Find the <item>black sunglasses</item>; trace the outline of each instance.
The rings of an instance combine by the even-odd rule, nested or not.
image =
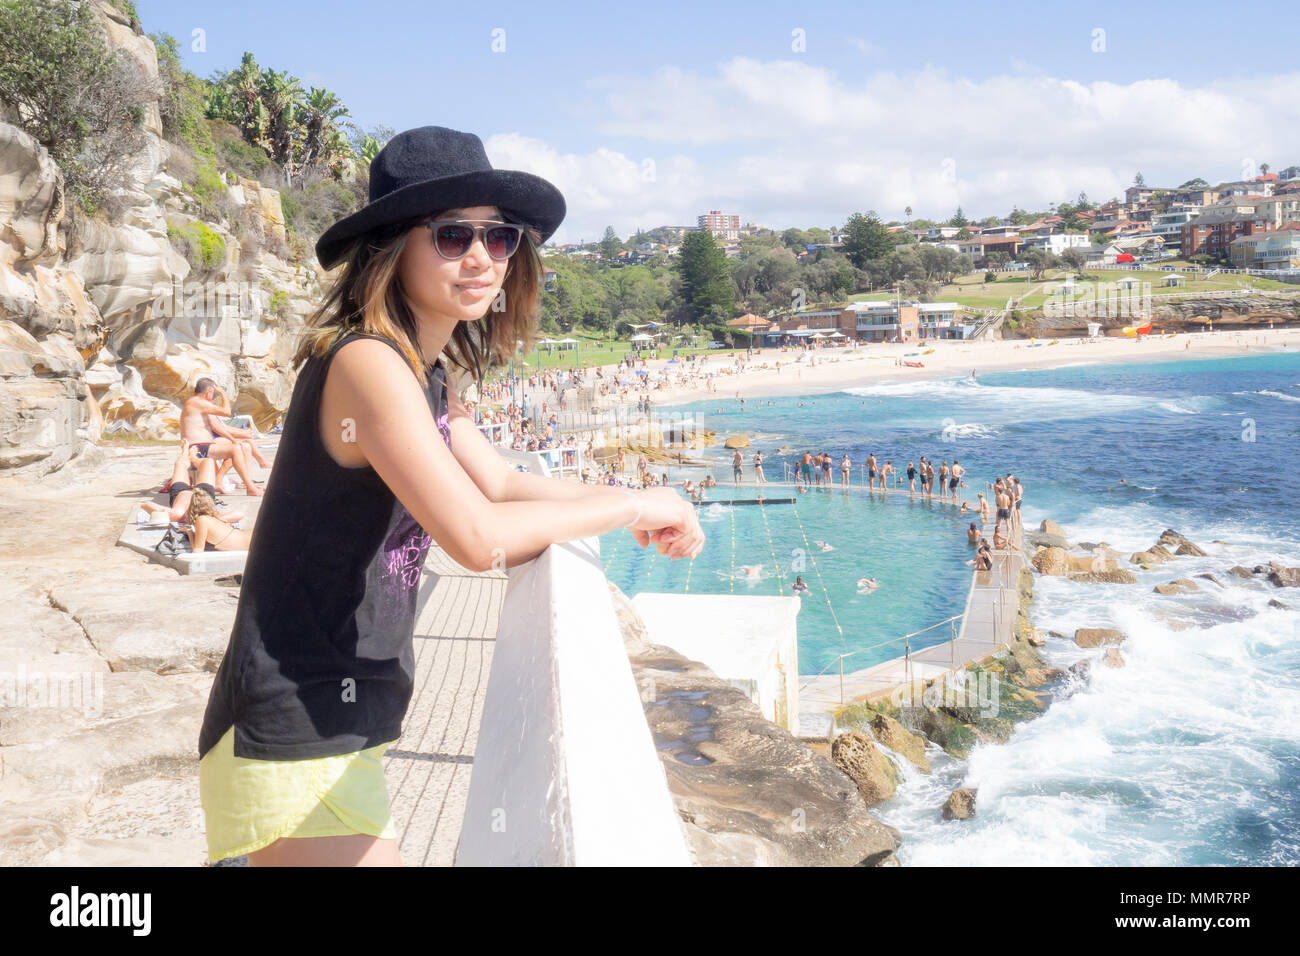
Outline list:
[[[431,230],[436,250],[444,259],[457,260],[465,257],[477,237],[481,239],[490,257],[499,261],[509,259],[518,249],[522,233],[522,227],[506,223],[494,223],[487,225],[474,225],[464,220],[436,220],[422,223]]]

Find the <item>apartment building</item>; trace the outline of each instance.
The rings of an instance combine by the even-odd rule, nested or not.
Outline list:
[[[1185,257],[1201,254],[1216,255],[1226,255],[1230,254],[1232,240],[1270,230],[1273,226],[1268,219],[1258,215],[1252,206],[1249,213],[1243,213],[1235,205],[1227,208],[1204,212],[1199,216],[1181,227],[1180,253]]]
[[[738,240],[740,236],[740,220],[738,215],[725,214],[720,210],[712,210],[708,213],[700,215],[698,219],[698,230],[711,232],[715,238],[730,240]]]
[[[1239,237],[1231,242],[1231,259],[1235,267],[1245,269],[1272,270],[1300,270],[1300,222],[1290,222],[1277,229]]]

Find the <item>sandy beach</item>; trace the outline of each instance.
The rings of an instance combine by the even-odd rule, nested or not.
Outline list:
[[[729,373],[735,359],[710,355],[702,371],[720,376],[712,393],[697,380],[650,389],[652,403],[659,407],[683,404],[708,398],[765,397],[827,393],[850,387],[884,382],[944,378],[994,372],[1122,362],[1223,358],[1300,347],[1300,329],[1189,333],[1134,339],[1109,337],[1091,341],[1077,337],[1054,340],[950,341],[898,344],[875,343],[806,353],[768,349],[751,357],[740,373]],[[652,373],[663,371],[669,359],[648,360],[644,367]],[[922,369],[898,365],[900,359],[923,362]],[[692,366],[686,363],[683,378],[687,378]],[[606,374],[616,371],[617,366],[606,366]],[[744,354],[736,354],[740,362],[746,362]]]

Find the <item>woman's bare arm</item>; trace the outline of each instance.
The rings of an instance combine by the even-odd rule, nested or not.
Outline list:
[[[331,364],[325,387],[335,389],[336,406],[350,422],[359,451],[413,516],[458,564],[474,570],[515,566],[537,557],[552,543],[599,535],[628,524],[641,512],[635,527],[645,533],[670,530],[660,536],[660,552],[674,558],[694,555],[704,542],[692,508],[676,496],[642,494],[640,510],[628,494],[615,493],[569,500],[523,501],[494,501],[487,497],[443,442],[421,388],[407,365],[387,344],[363,338],[340,347]],[[643,546],[650,539],[637,535]]]
[[[206,515],[196,517],[193,528],[186,531],[187,535],[190,539],[192,551],[196,553],[202,553],[206,546],[207,538],[208,534],[207,530]]]

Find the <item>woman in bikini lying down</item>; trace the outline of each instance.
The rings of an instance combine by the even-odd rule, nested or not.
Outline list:
[[[185,516],[186,530],[194,554],[206,551],[248,551],[253,531],[233,528],[218,511],[212,497],[206,490],[196,487],[191,493],[191,500]]]
[[[166,512],[170,521],[179,522],[183,521],[189,506],[193,488],[202,488],[215,499],[216,494],[217,472],[213,460],[197,457],[189,440],[181,439],[181,452],[175,461],[168,491],[170,501],[167,507],[152,501],[142,501],[139,507],[151,516],[160,512]],[[232,524],[237,523],[246,516],[241,512],[227,509],[221,512],[221,518]],[[197,482],[190,484],[192,468],[197,470]]]

